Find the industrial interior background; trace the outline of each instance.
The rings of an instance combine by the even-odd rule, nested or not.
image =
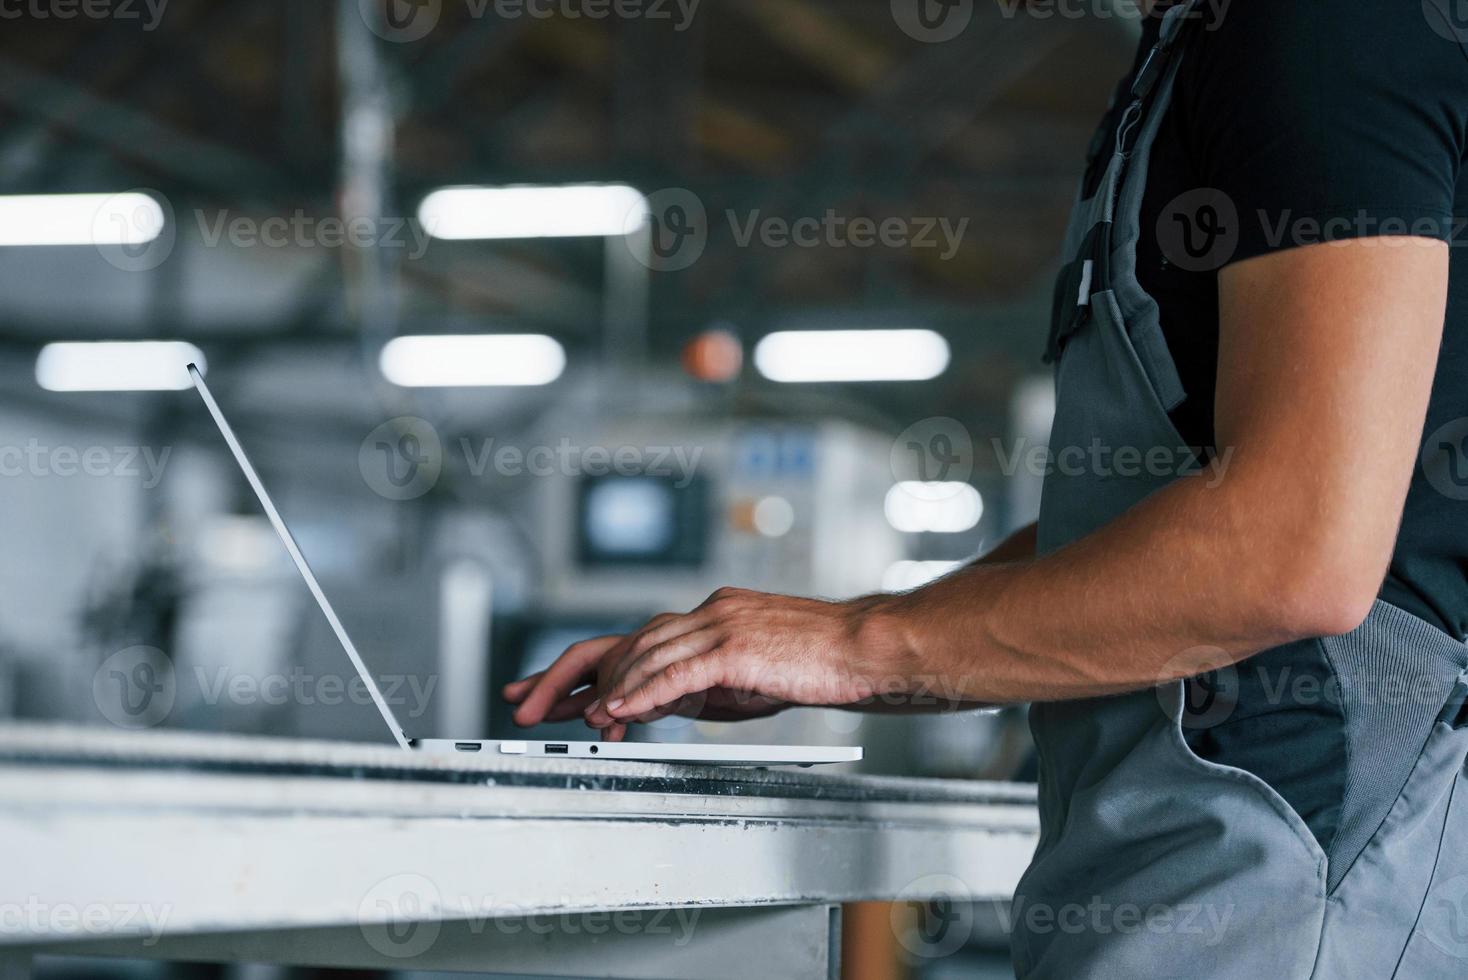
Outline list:
[[[392,688],[412,734],[514,732],[493,691],[577,639],[695,604],[722,584],[833,597],[909,587],[976,553],[1034,516],[1040,481],[1027,452],[1045,441],[1052,395],[1042,352],[1059,241],[1089,139],[1140,33],[1131,4],[977,0],[936,26],[900,0],[395,1],[385,20],[357,0],[0,1],[0,195],[104,194],[123,230],[119,245],[49,244],[0,227],[0,718],[383,741],[377,715],[351,692],[350,670],[191,390],[88,391],[88,358],[126,355],[78,341],[179,341],[198,348],[216,393],[369,661]],[[636,738],[864,744],[863,772],[1022,780],[1032,768],[1021,711],[880,721],[810,710],[741,729],[666,720]],[[907,380],[860,381],[861,351],[802,356],[802,332],[832,329],[898,345],[917,362]],[[546,188],[544,226],[494,231],[513,199],[500,197],[475,234],[475,199],[431,198],[441,188]],[[392,337],[522,337],[519,347],[445,347],[450,377],[412,377],[423,361],[383,354]],[[40,975],[209,975],[222,969],[54,961]],[[583,219],[604,198],[645,221],[556,234],[557,207]],[[168,688],[144,709],[110,691],[135,679]],[[494,364],[467,384],[450,376],[483,350]],[[914,977],[959,966],[911,963]],[[183,389],[178,377],[138,388]]]

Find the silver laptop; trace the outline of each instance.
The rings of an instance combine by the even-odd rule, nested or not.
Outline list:
[[[810,765],[859,761],[863,755],[861,747],[791,746],[717,744],[682,744],[574,741],[449,739],[418,739],[406,735],[321,587],[196,366],[190,363],[187,367],[194,384],[225,441],[295,565],[364,684],[395,741],[404,749],[432,753],[484,753],[517,756],[729,765],[733,766]]]

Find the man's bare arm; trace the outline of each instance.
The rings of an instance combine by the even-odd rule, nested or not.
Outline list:
[[[1421,239],[1381,238],[1295,249],[1238,263],[1221,273],[1220,355],[1216,426],[1224,464],[1205,479],[1180,479],[1082,540],[1038,560],[976,565],[908,595],[835,604],[724,590],[699,609],[635,634],[603,697],[586,713],[591,724],[626,719],[716,684],[806,703],[851,703],[879,693],[895,678],[936,680],[951,698],[971,703],[1065,699],[1136,690],[1247,656],[1293,639],[1348,632],[1369,612],[1390,558],[1419,444],[1441,338],[1448,276],[1447,246]]]
[[[908,659],[969,680],[957,689],[1000,700],[1044,700],[1126,691],[1186,676],[1294,639],[1347,632],[1362,622],[1376,596],[1392,552],[1417,452],[1441,339],[1449,264],[1445,245],[1416,239],[1374,239],[1284,252],[1238,264],[1222,273],[1217,435],[1226,459],[1209,479],[1181,479],[1083,540],[1035,562],[973,568],[898,601],[877,623]]]

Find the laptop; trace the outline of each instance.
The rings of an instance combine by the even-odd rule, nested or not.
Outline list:
[[[515,756],[739,766],[803,766],[860,761],[864,753],[860,747],[642,743],[621,742],[410,738],[398,721],[254,469],[195,363],[187,366],[194,385],[259,502],[364,685],[394,740],[405,750],[437,754],[470,753]]]

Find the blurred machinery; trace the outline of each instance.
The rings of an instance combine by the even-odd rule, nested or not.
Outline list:
[[[905,555],[903,541],[883,517],[883,498],[894,482],[888,461],[891,438],[838,421],[811,422],[735,420],[710,423],[619,424],[599,429],[589,444],[599,448],[582,452],[581,472],[551,478],[539,503],[538,525],[545,563],[544,603],[566,611],[644,609],[650,601],[673,610],[692,608],[722,585],[840,599],[879,589],[884,571]]]

